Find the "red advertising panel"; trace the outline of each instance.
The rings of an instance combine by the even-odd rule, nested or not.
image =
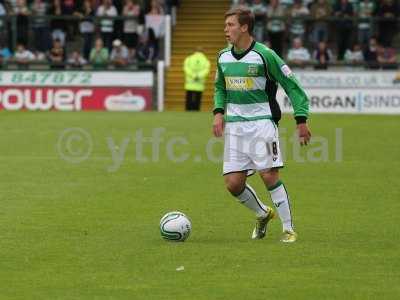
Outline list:
[[[0,86],[0,110],[39,110],[44,111],[51,110],[70,111],[93,110],[120,111],[143,111],[152,109],[152,87],[131,87],[124,87],[76,86],[49,87],[43,86],[19,86]]]

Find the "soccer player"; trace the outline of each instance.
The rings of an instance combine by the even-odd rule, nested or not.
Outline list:
[[[296,241],[297,235],[294,230],[288,193],[283,183],[279,178],[279,168],[283,167],[279,144],[279,136],[278,129],[274,121],[274,111],[281,112],[268,103],[275,100],[270,85],[280,84],[288,96],[294,109],[294,117],[296,121],[300,144],[305,146],[309,142],[311,135],[306,122],[309,110],[309,101],[304,91],[290,69],[275,52],[264,45],[255,41],[252,36],[254,25],[254,17],[250,10],[240,7],[229,10],[225,15],[225,37],[231,46],[219,52],[215,82],[213,134],[217,137],[224,135],[224,158],[223,171],[226,188],[243,205],[255,212],[257,220],[252,235],[253,240],[265,237],[268,223],[275,215],[274,209],[267,206],[260,200],[252,187],[246,183],[247,176],[258,171],[269,192],[273,203],[277,210],[283,226],[283,233],[281,241],[288,243]]]

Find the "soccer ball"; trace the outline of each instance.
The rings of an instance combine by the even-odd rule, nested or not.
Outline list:
[[[172,241],[185,241],[189,237],[191,230],[191,223],[187,216],[183,212],[173,211],[175,212],[170,212],[166,214],[161,218],[160,223],[160,229],[161,235],[164,239]]]

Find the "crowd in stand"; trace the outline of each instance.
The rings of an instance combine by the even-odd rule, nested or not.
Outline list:
[[[165,0],[52,0],[48,1],[40,0],[0,0],[0,62],[14,62],[20,65],[29,64],[36,61],[49,61],[53,68],[63,68],[67,65],[79,68],[89,63],[95,67],[101,68],[107,65],[112,65],[116,67],[123,67],[133,63],[141,62],[151,64],[156,60],[159,54],[159,38],[157,30],[147,23],[148,19],[160,17],[168,13],[172,6],[177,5],[177,1]],[[16,25],[15,31],[10,16],[14,17]]]
[[[252,10],[255,16],[254,37],[259,41],[263,41],[273,49],[281,56],[285,56],[290,63],[300,68],[313,63],[317,69],[326,69],[331,62],[345,64],[358,65],[364,65],[370,68],[396,68],[398,60],[396,48],[400,45],[399,32],[400,2],[395,0],[277,0],[234,0],[231,6],[245,6]]]

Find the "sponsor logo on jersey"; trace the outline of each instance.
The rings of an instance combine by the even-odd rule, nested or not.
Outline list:
[[[281,68],[282,73],[287,77],[289,77],[292,73],[292,72],[288,65],[284,64],[286,65],[282,65]]]
[[[229,90],[249,90],[253,89],[254,85],[254,82],[252,78],[250,77],[225,77],[226,87]]]
[[[253,76],[257,76],[258,74],[258,66],[256,65],[249,65],[248,68],[248,75]]]

